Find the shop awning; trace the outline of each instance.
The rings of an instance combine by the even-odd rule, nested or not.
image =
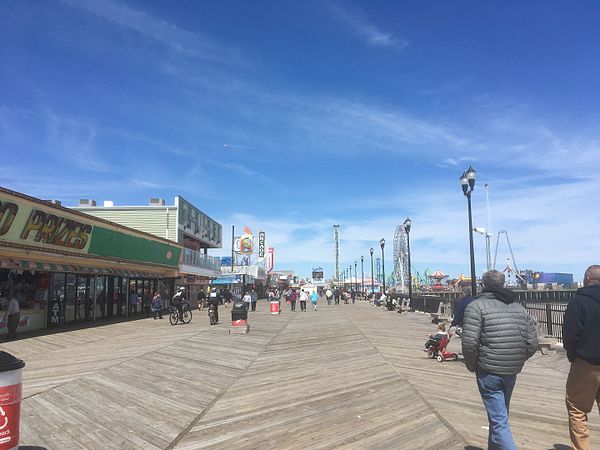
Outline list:
[[[71,265],[42,262],[26,260],[8,259],[0,259],[0,268],[6,268],[20,270],[32,270],[39,271],[60,272],[84,274],[119,276],[133,278],[162,278],[161,274],[132,271],[120,269],[83,267],[79,266]]]

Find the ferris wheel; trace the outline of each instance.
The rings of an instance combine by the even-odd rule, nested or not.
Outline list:
[[[394,274],[393,274],[396,285],[400,286],[403,288],[408,285],[410,278],[409,274],[410,270],[408,264],[407,235],[404,229],[403,225],[398,225],[395,231],[394,238]]]

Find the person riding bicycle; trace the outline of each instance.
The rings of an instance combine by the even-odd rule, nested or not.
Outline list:
[[[179,287],[178,290],[171,300],[171,306],[176,308],[178,312],[180,320],[181,319],[183,318],[183,305],[187,300],[186,301],[185,287]]]
[[[214,306],[215,315],[216,323],[219,323],[218,308],[220,301],[220,296],[218,292],[214,289],[209,293],[209,295],[207,299],[207,307],[210,308],[212,304]]]
[[[206,306],[206,301],[207,297],[206,294],[203,289],[200,289],[200,290],[197,295],[197,297],[198,309],[201,310],[205,308]]]

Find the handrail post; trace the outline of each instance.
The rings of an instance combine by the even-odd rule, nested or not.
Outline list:
[[[546,304],[546,311],[547,329],[547,333],[552,336],[553,336],[552,327],[552,315],[551,304],[547,303]]]

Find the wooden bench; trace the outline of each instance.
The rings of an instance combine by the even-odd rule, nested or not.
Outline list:
[[[451,313],[452,315],[452,307],[450,302],[440,302],[438,309],[436,313],[430,313],[432,319],[432,323],[448,322],[452,320]]]
[[[408,298],[403,298],[399,306],[398,307],[398,311],[399,313],[408,312],[410,311],[410,299]]]
[[[541,323],[536,323],[537,332],[538,336],[538,348],[542,355],[548,355],[553,345],[557,343],[558,341],[554,336],[543,333],[541,327]]]

